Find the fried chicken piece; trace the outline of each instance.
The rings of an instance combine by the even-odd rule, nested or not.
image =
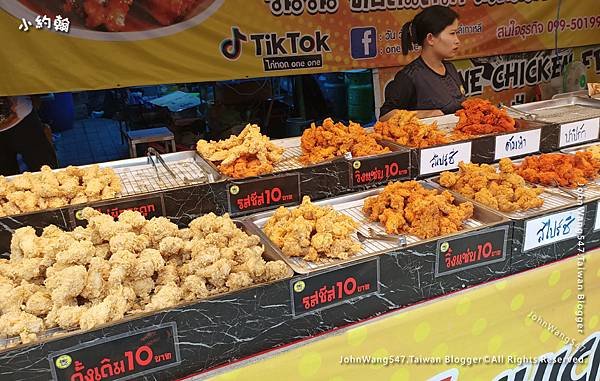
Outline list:
[[[436,123],[428,125],[424,123],[416,117],[416,112],[412,111],[398,110],[392,117],[385,122],[377,122],[374,127],[375,134],[381,138],[393,141],[401,145],[413,148],[422,148],[451,142],[453,140],[439,129]]]
[[[356,254],[361,250],[361,245],[350,238],[351,234],[356,231],[358,223],[348,216],[344,215],[330,207],[322,207],[312,204],[309,197],[305,196],[300,206],[293,209],[279,208],[264,226],[263,230],[273,243],[281,249],[284,254],[291,257],[296,256],[301,256],[308,261],[318,261],[328,258],[337,258],[344,259]]]
[[[36,336],[45,329],[44,321],[40,318],[26,312],[16,310],[2,315],[0,319],[0,338],[4,338],[16,336],[21,336],[22,342],[27,343],[35,340]]]
[[[484,164],[471,164],[459,163],[459,171],[454,173],[448,172],[443,172],[440,177],[440,185],[453,190],[465,196],[490,207],[505,212],[521,211],[542,206],[544,201],[539,196],[544,190],[528,187],[524,179],[514,172],[514,167],[510,159],[504,158],[499,163],[500,173],[492,166]]]
[[[125,210],[118,216],[118,221],[130,226],[132,231],[139,234],[146,224],[147,222],[146,218],[140,213],[129,210]]]
[[[385,227],[387,232],[391,234],[409,233],[423,239],[431,238],[442,235],[460,231],[465,221],[473,216],[473,204],[468,202],[458,205],[454,205],[454,199],[450,193],[446,191],[440,193],[436,190],[425,189],[421,184],[415,181],[393,182],[387,185],[380,194],[366,199],[363,206],[363,211],[371,221],[380,221]]]
[[[459,121],[455,127],[455,131],[467,135],[481,135],[515,131],[515,120],[508,115],[506,110],[497,108],[490,101],[476,98],[466,100],[462,103],[463,109],[458,110],[455,115],[459,117]]]
[[[152,311],[170,307],[176,305],[182,299],[183,295],[182,289],[174,283],[168,283],[157,288],[156,294],[152,295],[150,303],[147,304],[144,309],[146,311]]]
[[[54,272],[54,268],[47,269],[47,277],[44,283],[46,287],[51,293],[53,303],[58,304],[64,304],[80,295],[84,288],[87,280],[87,271],[85,267],[81,265],[73,265]]]
[[[60,264],[80,264],[84,265],[90,262],[90,261],[95,255],[96,249],[91,241],[84,240],[82,241],[73,241],[67,249],[58,253],[56,256],[56,262]]]
[[[159,244],[159,248],[161,255],[165,258],[169,258],[174,256],[178,256],[184,248],[185,245],[184,240],[178,237],[166,237],[161,240]]]
[[[313,164],[332,159],[343,155],[349,152],[355,157],[365,156],[384,153],[390,151],[389,147],[384,147],[378,143],[373,134],[370,134],[358,124],[352,122],[347,126],[340,122],[334,123],[331,118],[327,118],[323,122],[322,126],[316,126],[313,122],[310,128],[304,130],[301,139],[301,146],[303,153],[299,160],[306,164]]]
[[[273,170],[273,165],[281,160],[283,153],[283,149],[272,143],[267,136],[261,134],[259,126],[248,124],[238,136],[232,135],[227,139],[218,141],[214,141],[198,140],[196,147],[198,152],[206,159],[218,164],[219,169],[221,172],[233,177],[246,177],[269,173]],[[251,174],[245,174],[244,171],[248,171]]]
[[[126,250],[135,253],[141,252],[150,246],[150,240],[147,236],[143,234],[139,235],[133,232],[126,232],[122,233],[118,233],[111,237],[109,241],[110,250],[113,254],[120,250]]]
[[[141,233],[147,236],[152,244],[155,245],[159,244],[161,240],[167,237],[172,237],[177,235],[178,229],[177,225],[173,223],[164,217],[154,217],[148,221],[142,229]]]
[[[44,289],[42,289],[32,294],[27,300],[25,306],[24,311],[30,314],[34,315],[38,317],[45,317],[52,308],[52,302],[50,293]]]
[[[53,327],[57,326],[64,329],[70,329],[79,327],[81,316],[88,310],[89,306],[69,305],[63,305],[55,303],[52,310],[48,314],[45,320],[46,325],[49,327]]]
[[[600,169],[600,160],[595,159],[592,153],[583,151],[572,154],[552,153],[526,157],[522,163],[515,168],[515,173],[521,176],[528,182],[540,184],[552,187],[557,186],[572,188],[584,185],[598,178]]]
[[[194,7],[198,5],[199,0],[149,0],[148,7],[149,12],[157,21],[163,25],[171,25],[185,18],[188,13],[194,9]]]
[[[83,0],[83,10],[86,16],[86,26],[89,28],[105,27],[107,31],[114,32],[123,31],[125,28],[126,18],[133,0]]]
[[[182,283],[183,300],[189,301],[206,298],[210,295],[209,291],[206,285],[206,280],[202,277],[196,274],[192,275],[186,276]]]
[[[108,286],[108,281],[111,268],[111,264],[106,259],[98,257],[94,257],[90,259],[85,286],[81,293],[81,296],[91,301],[103,298],[106,294]]]

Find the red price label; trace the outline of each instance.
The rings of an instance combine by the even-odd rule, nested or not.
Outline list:
[[[228,188],[229,209],[231,214],[238,213],[244,213],[250,211],[256,212],[257,211],[271,208],[275,206],[297,203],[300,199],[300,181],[299,174],[291,174],[289,175],[277,176],[243,182],[236,182],[231,184]]]
[[[350,162],[352,176],[350,180],[350,187],[356,187],[366,185],[377,184],[387,182],[391,180],[402,179],[407,179],[410,175],[409,171],[410,165],[410,152],[400,152],[398,153],[388,154],[381,156],[367,158],[360,160],[354,160]]]

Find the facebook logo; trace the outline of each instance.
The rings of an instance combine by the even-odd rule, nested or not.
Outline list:
[[[372,58],[377,55],[377,48],[376,44],[377,36],[375,27],[361,27],[351,29],[350,35],[351,51],[351,55],[353,59],[361,59]]]

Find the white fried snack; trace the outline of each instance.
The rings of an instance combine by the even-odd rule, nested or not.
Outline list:
[[[55,226],[47,226],[39,236],[31,226],[17,229],[13,235],[10,260],[0,259],[0,338],[20,336],[21,342],[26,343],[33,341],[48,328],[57,327],[65,329],[90,329],[122,318],[127,314],[168,308],[177,304],[247,287],[254,284],[281,279],[292,272],[282,261],[264,261],[263,256],[264,249],[257,236],[249,235],[235,225],[228,215],[220,216],[211,213],[196,219],[190,223],[188,228],[180,229],[164,217],[147,220],[138,212],[128,211],[120,215],[118,221],[91,208],[85,208],[81,213],[88,223],[86,228],[79,227],[71,232],[65,232]]]
[[[331,207],[327,206],[323,207],[312,204],[309,197],[305,195],[300,206],[293,209],[282,207],[278,208],[274,214],[267,222],[264,228],[264,232],[282,251],[286,255],[291,257],[298,256],[308,261],[317,262],[327,258],[346,259],[361,251],[361,245],[350,236],[356,230],[359,224],[350,217],[336,211]]]
[[[70,166],[63,170],[53,172],[48,166],[42,166],[41,171],[37,173],[26,172],[10,180],[0,175],[0,216],[32,212],[40,210],[113,198],[120,194],[122,187],[120,179],[112,168],[101,168],[97,165],[93,165],[83,168]]]
[[[238,136],[232,135],[228,139],[217,141],[198,140],[196,147],[198,152],[205,158],[213,162],[218,163],[220,171],[229,176],[236,178],[255,176],[272,172],[274,164],[280,161],[283,153],[283,148],[277,146],[270,141],[268,136],[261,134],[259,126],[248,124]]]

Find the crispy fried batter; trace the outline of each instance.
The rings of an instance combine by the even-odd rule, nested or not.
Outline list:
[[[205,215],[192,221],[186,229],[180,229],[166,218],[154,218],[147,222],[139,212],[124,212],[118,220],[87,207],[81,214],[89,222],[86,228],[78,227],[74,232],[65,232],[54,226],[46,227],[40,237],[31,226],[16,230],[11,243],[11,260],[0,259],[0,337],[21,335],[23,342],[34,341],[38,333],[52,327],[89,329],[122,318],[125,314],[167,308],[179,303],[244,288],[253,284],[277,280],[289,275],[291,270],[281,261],[265,261],[260,239],[241,230],[228,216]]]
[[[331,118],[327,118],[323,122],[322,126],[317,126],[313,123],[310,128],[306,129],[303,133],[301,139],[301,146],[303,154],[300,158],[301,162],[307,164],[313,164],[317,163],[341,156],[349,152],[355,157],[365,156],[383,153],[391,151],[388,147],[384,147],[378,143],[373,134],[370,134],[358,124],[352,122],[347,126],[340,122],[334,123]]]
[[[440,177],[440,185],[455,191],[495,209],[505,212],[522,211],[542,206],[544,201],[538,196],[544,191],[541,189],[528,187],[522,177],[514,173],[514,169],[510,159],[505,158],[500,160],[498,172],[493,166],[485,164],[467,164],[459,162],[459,172],[443,172]]]
[[[323,207],[312,204],[309,197],[305,195],[300,206],[291,210],[281,206],[264,226],[265,233],[282,251],[286,256],[300,256],[308,261],[317,262],[327,258],[333,258],[346,259],[360,251],[361,247],[360,243],[351,238],[351,234],[357,230],[358,223],[351,218],[336,211],[331,207]]]
[[[120,179],[111,168],[100,169],[96,164],[85,168],[68,167],[64,170],[54,172],[47,166],[42,166],[41,171],[37,173],[26,172],[10,180],[0,175],[0,216],[31,212],[44,209],[61,207],[78,203],[114,198],[121,192],[122,188]]]
[[[198,140],[196,147],[198,152],[206,159],[218,164],[219,171],[227,175],[236,178],[240,178],[260,175],[272,172],[274,164],[280,161],[284,150],[272,143],[267,136],[261,134],[259,126],[248,124],[240,134],[236,136],[232,135],[228,139],[217,141]]]
[[[505,110],[496,107],[490,101],[477,98],[471,98],[462,103],[463,109],[458,110],[455,115],[459,117],[459,121],[455,127],[455,131],[467,135],[481,135],[515,131],[515,120],[509,116]]]
[[[375,132],[384,139],[393,141],[401,145],[413,148],[419,148],[448,143],[455,140],[438,129],[437,123],[427,124],[423,123],[416,115],[414,111],[399,110],[393,114],[391,118],[384,122],[377,122],[374,127]]]
[[[527,181],[534,183],[550,186],[558,186],[572,188],[584,185],[593,180],[598,178],[600,169],[600,160],[594,158],[591,152],[580,151],[573,154],[552,153],[526,157],[522,163],[515,168],[515,172],[521,176]]]
[[[406,182],[393,182],[387,185],[380,194],[366,199],[363,206],[363,211],[371,221],[378,221],[384,225],[388,233],[393,234],[407,233],[425,239],[460,231],[465,221],[473,215],[473,204],[469,202],[454,205],[454,199],[448,191],[426,190],[418,181],[408,181]]]

